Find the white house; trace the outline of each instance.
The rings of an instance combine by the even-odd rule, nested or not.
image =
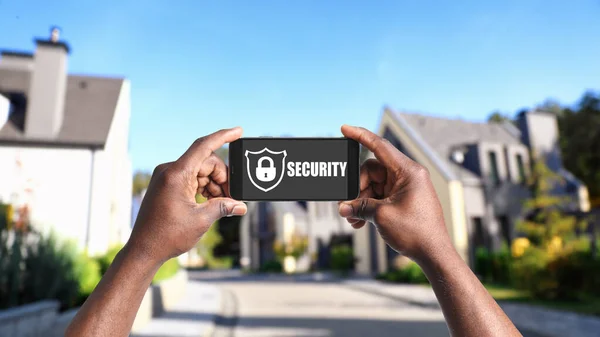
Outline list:
[[[130,234],[132,170],[128,149],[130,110],[130,83],[126,79],[66,74],[69,46],[58,38],[58,29],[53,29],[50,39],[36,39],[35,53],[2,50],[0,62],[0,202],[13,204],[18,207],[27,205],[32,226],[43,232],[52,230],[64,238],[74,239],[92,254],[102,252],[112,245],[123,242]]]

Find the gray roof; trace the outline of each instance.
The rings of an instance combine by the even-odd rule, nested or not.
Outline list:
[[[9,120],[0,130],[0,143],[39,144],[62,146],[103,147],[106,142],[123,82],[124,78],[109,78],[73,75],[68,75],[67,89],[62,127],[56,137],[49,139],[30,138],[26,136],[23,129]],[[0,93],[10,93],[19,92],[27,96],[31,74],[26,71],[0,68]]]
[[[520,139],[515,134],[511,134],[506,126],[495,123],[484,123],[472,122],[456,119],[452,119],[408,113],[396,113],[408,123],[437,154],[444,163],[463,180],[471,180],[475,181],[480,179],[476,174],[467,169],[452,162],[450,158],[451,153],[451,148],[458,145],[469,145],[484,142],[488,142],[506,144],[522,144]]]

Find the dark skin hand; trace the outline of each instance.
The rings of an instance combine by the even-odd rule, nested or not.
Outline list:
[[[150,185],[141,207],[132,235],[96,288],[79,311],[67,329],[66,336],[128,336],[143,297],[157,270],[167,260],[191,249],[215,221],[224,216],[243,215],[247,210],[244,203],[228,198],[227,166],[213,152],[221,147],[241,137],[241,127],[220,131],[199,139],[175,162],[159,165],[153,174]],[[377,159],[366,161],[361,168],[360,179],[361,191],[358,199],[340,204],[340,215],[347,218],[354,228],[362,228],[367,221],[374,223],[382,237],[391,247],[416,261],[423,269],[431,283],[440,303],[452,335],[459,336],[521,336],[518,331],[453,248],[445,226],[441,208],[426,169],[406,157],[388,142],[363,128],[343,126],[342,131],[345,136],[356,140],[373,152]],[[201,205],[196,204],[194,196],[199,193],[210,199]]]
[[[159,165],[154,172],[130,238],[96,288],[79,311],[67,329],[66,336],[128,336],[140,304],[157,270],[164,262],[193,248],[198,241],[214,222],[223,216],[242,215],[247,211],[245,203],[228,198],[227,166],[213,152],[226,144],[241,137],[242,128],[235,128],[220,131],[199,139],[175,162]],[[208,198],[208,202],[198,205],[195,200],[196,194],[201,194]]]
[[[442,209],[426,168],[408,158],[394,147],[390,142],[365,129],[344,125],[341,130],[345,137],[354,139],[373,152],[376,158],[365,161],[360,169],[360,193],[358,199],[340,203],[339,212],[354,228],[361,228],[368,222],[373,223],[387,244],[397,251],[412,259],[420,265],[430,282],[441,306],[450,331],[453,336],[522,336],[516,328],[459,255],[451,242],[443,217]]]

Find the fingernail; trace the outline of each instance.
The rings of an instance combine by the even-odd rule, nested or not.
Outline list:
[[[247,209],[245,205],[235,205],[227,216],[229,217],[234,216],[241,216],[245,214],[246,214]]]
[[[353,209],[351,205],[347,204],[341,204],[339,208],[339,213],[341,217],[349,217],[353,215]]]

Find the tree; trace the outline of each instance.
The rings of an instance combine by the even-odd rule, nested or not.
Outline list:
[[[497,110],[493,112],[488,116],[488,122],[491,123],[502,123],[506,121],[511,121],[510,117],[507,115]]]
[[[142,193],[148,186],[150,182],[151,176],[151,174],[147,172],[142,171],[138,171],[134,173],[133,181],[132,194],[134,195],[138,195]]]
[[[587,92],[582,97],[576,106],[572,108],[565,108],[558,118],[560,137],[559,141],[565,168],[582,180],[589,190],[590,198],[594,206],[600,206],[600,93]]]
[[[523,232],[528,239],[535,245],[542,246],[546,245],[557,237],[562,238],[570,238],[575,234],[576,217],[565,215],[562,210],[562,206],[569,201],[563,197],[552,194],[554,187],[565,182],[559,175],[548,168],[542,159],[534,160],[533,168],[528,180],[531,193],[531,198],[525,201],[523,209],[527,215],[525,219],[518,222],[517,226],[519,231]]]

